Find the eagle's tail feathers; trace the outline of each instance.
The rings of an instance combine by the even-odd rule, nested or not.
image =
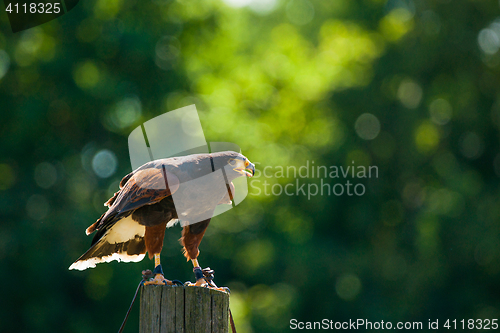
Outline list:
[[[146,251],[144,239],[143,237],[136,236],[135,239],[123,243],[111,244],[104,240],[99,241],[69,267],[69,269],[83,270],[96,267],[96,263],[110,262],[114,260],[121,262],[140,262],[145,256]]]
[[[145,232],[145,227],[132,220],[130,216],[122,219],[117,222],[86,252],[71,265],[68,269],[73,269],[82,270],[95,267],[97,263],[108,262],[115,260],[126,262],[136,262],[140,261],[144,258],[146,251],[146,247],[144,238]]]

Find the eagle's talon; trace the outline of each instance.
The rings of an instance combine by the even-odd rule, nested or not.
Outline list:
[[[212,285],[205,280],[205,278],[201,278],[195,283],[188,281],[184,284],[185,286],[194,287],[202,287],[220,291],[230,294],[230,289],[226,287],[218,287],[214,284]]]
[[[226,293],[229,294],[230,294],[230,292],[229,288],[225,287],[219,287],[207,285],[207,287],[213,290],[221,291]]]
[[[185,286],[190,286],[205,287],[209,287],[208,283],[206,282],[204,278],[203,278],[196,280],[196,283],[191,283],[190,281],[186,282]]]
[[[211,289],[212,289],[224,292],[228,294],[230,294],[230,292],[229,288],[225,287],[219,287],[215,288],[211,287]]]
[[[161,274],[156,274],[156,276],[148,281],[144,282],[144,285],[173,285],[174,283],[172,281],[165,279],[163,275]]]

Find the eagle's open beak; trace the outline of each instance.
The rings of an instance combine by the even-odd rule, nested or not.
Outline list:
[[[244,171],[248,177],[253,177],[255,172],[255,165],[250,162],[248,162],[248,164],[244,170]]]

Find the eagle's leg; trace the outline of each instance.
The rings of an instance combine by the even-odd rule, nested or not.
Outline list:
[[[196,281],[196,283],[192,284],[192,283],[187,285],[190,286],[195,286],[206,287],[217,290],[227,292],[229,292],[229,288],[223,287],[217,287],[213,281],[212,282],[213,276],[213,272],[214,271],[209,268],[203,269],[202,270],[199,264],[197,259],[192,259],[193,267],[194,265],[193,271],[195,275]],[[205,276],[205,271],[209,274]],[[208,278],[208,275],[212,276]]]
[[[227,291],[226,288],[219,288],[215,286],[214,282],[208,283],[202,270],[197,259],[199,255],[199,246],[210,221],[210,219],[194,224],[185,226],[182,232],[182,236],[180,240],[181,243],[184,247],[184,254],[187,259],[192,261],[194,274],[197,282],[188,284],[190,286],[210,287],[211,288],[223,291]]]
[[[152,284],[157,285],[174,285],[170,280],[165,279],[163,273],[160,261],[160,254],[162,249],[165,230],[167,222],[164,222],[157,225],[151,226],[146,226],[145,231],[145,235],[144,237],[146,249],[148,251],[150,260],[154,255],[155,263],[155,268],[153,272],[156,276],[152,279],[144,283],[146,285]]]
[[[200,266],[199,265],[198,261],[195,257],[195,259],[191,259],[191,260],[193,264],[193,271],[195,275],[196,281],[196,283],[190,285],[198,286],[202,286],[204,287],[208,286],[208,284],[204,277],[204,275]]]
[[[165,279],[163,271],[161,266],[160,259],[160,254],[158,253],[159,254],[154,254],[155,262],[155,268],[153,272],[156,276],[143,284],[145,285],[171,285],[175,284],[172,281]]]
[[[180,241],[183,246],[183,250],[184,254],[187,259],[192,261],[194,267],[193,272],[195,273],[196,283],[189,285],[196,286],[208,286],[198,262],[197,258],[199,254],[199,246],[210,221],[210,218],[208,220],[185,226],[182,231],[182,236]]]

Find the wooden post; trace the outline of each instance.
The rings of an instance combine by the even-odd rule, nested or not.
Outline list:
[[[187,333],[228,333],[229,294],[224,292],[203,287],[167,286],[148,285],[141,287],[140,314],[139,333],[168,333],[172,332]]]

